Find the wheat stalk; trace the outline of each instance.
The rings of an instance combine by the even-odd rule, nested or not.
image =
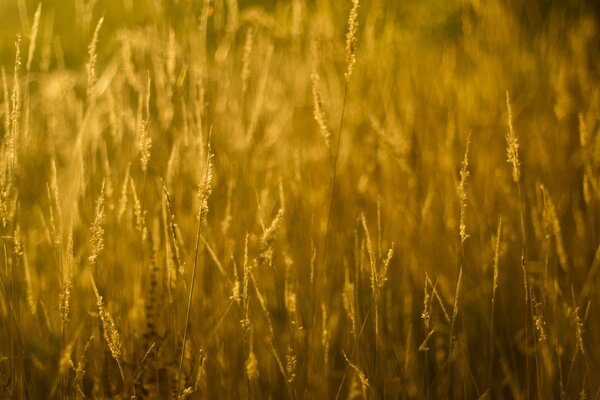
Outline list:
[[[327,117],[323,107],[321,95],[319,89],[320,80],[321,80],[317,67],[317,44],[315,39],[311,44],[311,55],[312,59],[311,66],[311,72],[310,77],[313,102],[313,115],[329,153],[331,159],[331,132],[327,124]]]
[[[348,19],[348,26],[346,34],[345,52],[346,62],[346,71],[344,75],[347,82],[348,81],[353,72],[356,61],[357,31],[358,33],[358,16],[359,0],[352,0],[352,7]]]
[[[121,366],[122,352],[121,347],[122,347],[119,333],[112,317],[108,311],[104,306],[103,298],[99,292],[91,271],[90,269],[89,273],[90,279],[96,298],[96,302],[103,329],[105,339],[110,352],[117,363],[123,383],[125,383],[124,373]]]

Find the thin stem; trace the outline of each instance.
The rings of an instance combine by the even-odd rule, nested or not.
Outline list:
[[[200,217],[198,220],[196,240],[194,258],[194,263],[192,273],[190,289],[188,299],[185,324],[184,327],[184,333],[179,365],[177,384],[177,392],[180,387],[183,362],[187,337],[192,300],[193,292],[195,284],[195,279],[197,268],[197,264],[199,248],[200,238],[202,220]]]

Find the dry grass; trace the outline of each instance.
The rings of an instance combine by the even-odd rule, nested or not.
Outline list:
[[[0,397],[13,398],[541,398],[599,398],[600,378],[600,7],[582,2],[448,1],[400,2],[376,0],[326,1],[145,0],[49,1],[0,2],[0,323]]]

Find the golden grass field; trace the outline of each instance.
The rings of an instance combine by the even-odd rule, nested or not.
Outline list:
[[[0,399],[152,398],[235,399],[599,399],[600,385],[600,7],[592,1],[508,0],[339,1],[149,0],[3,0],[0,11]]]

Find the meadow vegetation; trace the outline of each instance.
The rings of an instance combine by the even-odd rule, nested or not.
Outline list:
[[[17,0],[0,2],[0,398],[180,398],[213,399],[439,398],[598,399],[600,395],[600,8],[592,2],[535,0],[311,1],[187,0]]]

